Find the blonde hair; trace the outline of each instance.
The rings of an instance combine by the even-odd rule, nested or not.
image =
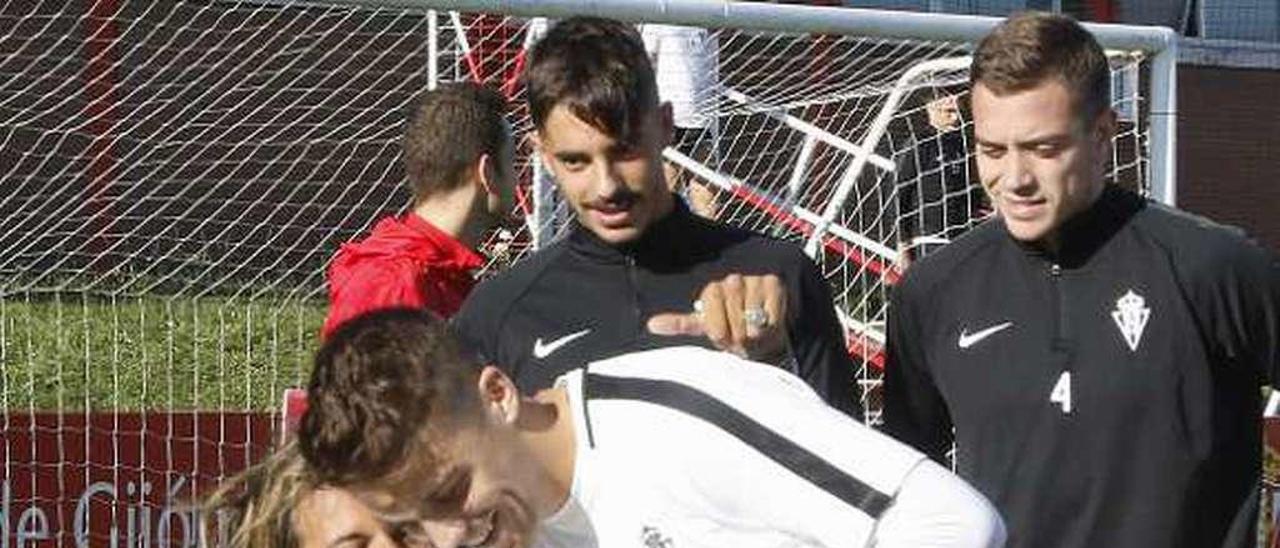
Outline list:
[[[202,503],[201,547],[254,548],[293,548],[299,545],[293,522],[293,509],[304,497],[316,488],[295,443],[291,442],[239,474],[225,480]]]

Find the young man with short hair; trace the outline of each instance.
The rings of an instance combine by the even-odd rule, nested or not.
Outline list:
[[[364,240],[344,244],[329,267],[330,309],[322,332],[326,336],[345,320],[372,309],[394,306],[422,307],[446,317],[455,314],[475,283],[472,272],[485,264],[475,249],[484,233],[510,214],[514,206],[514,145],[509,124],[505,121],[506,102],[498,93],[479,84],[455,83],[427,92],[406,124],[402,146],[405,175],[415,199],[410,213],[382,218]]]
[[[671,106],[660,102],[653,70],[637,30],[622,22],[590,17],[574,17],[556,24],[531,51],[525,79],[538,152],[555,176],[562,197],[573,209],[577,218],[567,237],[480,285],[454,320],[460,330],[484,355],[505,366],[520,388],[530,390],[548,387],[559,375],[588,362],[629,351],[680,344],[695,344],[733,349],[760,359],[783,362],[834,405],[852,413],[859,409],[855,367],[847,354],[825,280],[797,246],[698,218],[668,190],[661,153],[673,138]],[[716,296],[706,289],[723,278],[722,326],[709,325],[710,338],[656,335],[651,320],[666,313],[692,313],[697,300]],[[771,336],[789,339],[789,346],[753,345]],[[757,350],[769,346],[772,356]],[[740,282],[732,274],[749,275]]]
[[[1105,181],[1116,119],[1110,107],[1109,65],[1101,47],[1081,25],[1064,16],[1030,13],[1012,17],[994,29],[975,50],[971,80],[978,173],[999,215],[912,267],[893,296],[888,331],[885,394],[886,429],[940,461],[955,442],[957,471],[993,500],[1008,522],[1011,547],[1241,547],[1254,545],[1260,456],[1260,385],[1280,375],[1280,261],[1233,229],[1153,203]]]
[[[552,388],[524,396],[500,367],[484,365],[459,346],[442,322],[420,311],[403,309],[373,312],[341,327],[318,352],[310,386],[313,404],[301,423],[300,449],[321,481],[349,489],[398,528],[423,520],[427,526],[417,533],[435,546],[570,547],[672,546],[709,547],[995,547],[1004,541],[1000,518],[982,496],[929,458],[833,410],[797,378],[779,368],[696,347],[675,347],[618,356],[565,373]]]

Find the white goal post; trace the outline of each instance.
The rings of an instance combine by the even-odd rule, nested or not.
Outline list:
[[[720,28],[737,28],[784,32],[847,35],[900,39],[976,42],[1002,19],[993,17],[846,8],[703,0],[600,0],[589,2],[569,0],[327,0],[332,4],[377,8],[424,9],[484,12],[513,16],[554,18],[578,15],[595,15],[629,21]],[[1084,23],[1105,49],[1146,52],[1152,57],[1149,91],[1150,109],[1151,198],[1176,206],[1176,82],[1178,34],[1170,28],[1107,24]]]

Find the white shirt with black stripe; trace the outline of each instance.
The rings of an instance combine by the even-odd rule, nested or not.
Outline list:
[[[826,405],[802,380],[780,369],[701,348],[674,347],[625,355],[600,361],[561,376],[557,384],[567,390],[574,421],[577,450],[573,483],[567,504],[543,523],[537,547],[669,548],[778,547],[987,547],[1004,545],[1004,526],[992,506],[964,482],[918,452],[855,421]]]

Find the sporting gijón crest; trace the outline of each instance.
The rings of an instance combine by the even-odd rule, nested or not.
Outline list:
[[[1136,352],[1141,342],[1142,336],[1151,314],[1151,308],[1146,306],[1145,299],[1130,289],[1116,301],[1116,308],[1110,313],[1130,350]]]
[[[644,526],[641,533],[641,540],[645,548],[674,548],[674,544],[670,538],[665,536],[662,532],[655,527],[649,526]]]

